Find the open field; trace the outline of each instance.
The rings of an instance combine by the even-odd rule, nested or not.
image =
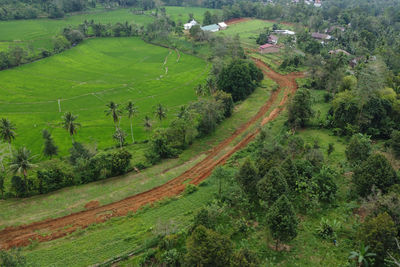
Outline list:
[[[15,123],[17,127],[17,133],[16,146],[28,145],[35,154],[40,153],[42,145],[41,132],[45,127],[51,131],[62,155],[66,153],[70,146],[71,140],[67,133],[60,127],[61,117],[64,111],[70,111],[79,116],[78,120],[83,126],[78,132],[76,140],[88,144],[95,144],[100,148],[110,147],[115,144],[111,137],[114,131],[114,127],[111,117],[106,117],[104,112],[106,104],[110,101],[123,104],[130,100],[136,103],[140,114],[134,119],[134,135],[137,140],[143,139],[147,134],[142,125],[142,121],[145,115],[151,116],[154,128],[159,125],[152,114],[154,105],[161,103],[169,108],[168,119],[173,118],[180,105],[196,99],[195,93],[193,89],[197,83],[204,80],[208,72],[208,66],[204,61],[196,57],[180,53],[179,61],[176,51],[147,44],[137,38],[103,38],[88,40],[76,47],[61,54],[13,69],[0,72],[0,113]],[[129,134],[130,126],[127,118],[122,118],[121,127]],[[60,113],[58,103],[60,98]]]
[[[25,47],[30,47],[36,49],[53,49],[52,38],[61,32],[64,27],[71,26],[76,26],[84,22],[84,20],[106,23],[128,22],[132,24],[145,25],[153,21],[154,17],[149,14],[154,11],[149,11],[144,15],[137,15],[132,13],[131,9],[118,9],[109,11],[99,8],[86,13],[69,15],[62,19],[44,19],[22,20],[0,21],[0,51],[12,45],[21,45]],[[213,13],[222,11],[193,7],[166,7],[167,13],[176,22],[181,21],[185,24],[189,18],[188,14],[192,13],[197,21],[201,22],[203,19],[203,15],[206,10],[209,10]]]

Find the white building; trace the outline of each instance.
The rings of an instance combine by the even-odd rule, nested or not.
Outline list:
[[[220,30],[223,30],[227,28],[229,26],[224,22],[220,22],[221,23],[218,23],[219,28],[220,26]]]
[[[277,34],[290,35],[295,35],[295,32],[288,30],[276,30],[273,32]]]
[[[184,24],[184,28],[185,30],[189,30],[194,26],[199,24],[194,20],[193,20],[188,23]]]

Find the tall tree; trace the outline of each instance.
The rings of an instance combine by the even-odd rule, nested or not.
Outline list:
[[[10,152],[11,154],[11,143],[15,138],[15,131],[16,129],[13,123],[12,123],[6,118],[2,118],[0,122],[0,136],[2,140],[8,144]]]
[[[43,152],[45,156],[52,158],[52,156],[57,155],[58,153],[58,147],[54,144],[54,140],[52,138],[50,133],[45,129],[44,129],[42,133],[42,134],[44,141],[44,147]]]
[[[117,130],[117,125],[119,122],[120,117],[122,114],[121,110],[119,110],[119,105],[115,103],[112,101],[110,101],[110,103],[106,105],[108,109],[106,110],[105,111],[106,115],[109,116],[111,115],[112,118],[115,126]]]
[[[10,171],[15,174],[19,173],[24,175],[25,184],[27,181],[26,181],[28,173],[29,170],[36,166],[35,164],[31,163],[33,157],[31,155],[31,151],[26,148],[27,147],[23,147],[19,149],[14,153],[13,154],[9,165]]]
[[[79,117],[74,115],[70,112],[66,112],[63,116],[62,118],[63,120],[63,127],[69,134],[71,136],[72,142],[74,142],[73,135],[76,134],[78,126],[79,128],[81,124],[74,121]]]
[[[288,122],[290,126],[294,129],[300,127],[304,127],[308,121],[313,115],[312,104],[311,92],[307,89],[301,88],[295,94],[291,100],[288,106]]]
[[[132,143],[134,143],[133,128],[133,118],[138,112],[138,111],[135,105],[132,101],[129,101],[126,107],[126,110],[128,114],[128,118],[130,119],[130,123],[131,133]]]
[[[156,107],[155,111],[154,112],[155,116],[161,121],[166,118],[167,114],[167,108],[162,105],[163,104],[158,104]]]
[[[298,222],[292,205],[285,195],[282,195],[271,207],[267,216],[267,223],[271,231],[273,237],[276,241],[276,250],[278,247],[279,242],[286,242],[291,240],[297,236],[297,230]]]

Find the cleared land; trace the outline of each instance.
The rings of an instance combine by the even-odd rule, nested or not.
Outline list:
[[[18,136],[15,142],[16,146],[28,145],[35,154],[40,153],[42,146],[41,131],[45,128],[51,131],[62,155],[66,153],[70,146],[71,140],[67,133],[60,126],[62,113],[66,111],[70,111],[79,116],[78,120],[83,126],[78,132],[76,140],[87,144],[95,144],[100,148],[110,147],[115,144],[111,137],[114,131],[114,127],[111,117],[106,117],[104,112],[106,104],[110,101],[123,104],[130,100],[136,103],[139,113],[134,119],[134,135],[137,140],[143,139],[147,134],[142,125],[142,121],[145,115],[151,116],[155,127],[159,125],[152,114],[154,105],[161,103],[169,108],[168,118],[173,118],[180,105],[196,99],[193,88],[208,75],[208,66],[202,59],[181,53],[179,57],[176,51],[148,44],[137,38],[101,38],[87,40],[80,45],[61,54],[16,68],[0,72],[0,113],[16,124]],[[121,126],[127,133],[131,132],[128,118],[122,118]],[[163,124],[169,123],[166,119]],[[60,100],[60,108],[57,101]]]
[[[62,237],[79,229],[85,228],[94,223],[103,222],[113,217],[127,215],[129,212],[136,211],[145,205],[150,204],[168,197],[172,197],[181,193],[185,187],[185,182],[189,181],[193,184],[198,184],[208,177],[216,166],[224,164],[229,157],[237,151],[246,146],[256,136],[260,129],[258,127],[243,137],[237,144],[232,147],[229,146],[233,141],[268,113],[277,100],[281,90],[285,91],[284,96],[278,106],[267,117],[262,120],[261,126],[276,118],[279,113],[283,110],[283,105],[286,103],[288,94],[296,91],[297,87],[295,79],[302,77],[302,74],[293,74],[286,76],[280,74],[273,71],[260,61],[256,61],[257,65],[262,68],[265,74],[279,85],[279,89],[274,92],[266,103],[260,108],[259,112],[246,123],[237,129],[233,134],[211,150],[207,157],[179,176],[160,186],[114,203],[62,217],[57,219],[53,219],[17,227],[10,227],[5,229],[0,232],[0,245],[4,248],[9,248],[15,246],[20,246],[29,245],[32,240],[47,241]]]

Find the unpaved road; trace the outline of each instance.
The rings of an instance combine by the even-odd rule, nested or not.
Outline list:
[[[112,217],[127,215],[128,212],[133,212],[146,205],[160,200],[166,197],[172,197],[182,193],[185,187],[184,182],[188,180],[193,184],[198,184],[208,177],[212,172],[216,166],[224,164],[229,157],[234,153],[247,145],[260,132],[260,127],[258,127],[243,138],[232,148],[233,141],[247,131],[261,119],[261,126],[276,118],[283,109],[284,105],[287,101],[289,93],[293,93],[298,89],[295,79],[303,76],[299,73],[294,73],[286,75],[282,75],[273,71],[269,67],[259,60],[253,59],[259,68],[261,68],[266,76],[276,82],[279,86],[278,90],[272,93],[269,99],[251,119],[240,127],[229,137],[213,148],[203,160],[179,176],[162,185],[141,193],[116,202],[75,213],[59,218],[46,220],[21,226],[4,228],[0,233],[0,248],[7,249],[14,247],[29,245],[34,240],[42,242],[60,238],[81,228],[85,228],[94,223],[99,223],[107,220]],[[266,116],[272,107],[276,103],[279,94],[283,89],[285,93],[284,96],[277,107]]]

